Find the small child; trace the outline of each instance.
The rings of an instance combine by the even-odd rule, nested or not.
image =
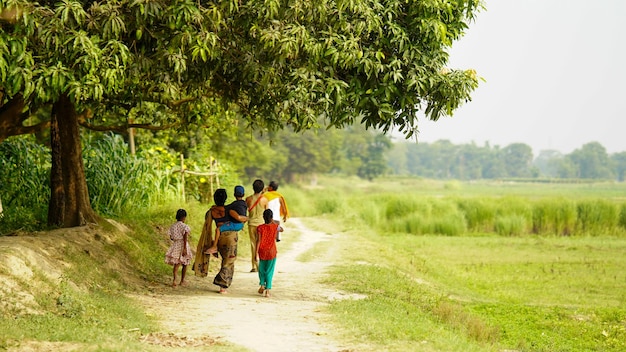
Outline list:
[[[220,219],[215,219],[216,225],[214,244],[204,252],[206,255],[212,254],[217,257],[217,248],[219,241],[222,232],[231,231],[241,231],[243,228],[243,222],[247,221],[247,205],[243,199],[245,192],[244,186],[239,185],[234,187],[234,195],[236,200],[224,208],[225,210],[225,216]]]
[[[187,266],[191,263],[192,257],[191,247],[189,243],[189,238],[191,230],[189,226],[185,224],[187,213],[184,209],[179,209],[176,214],[176,218],[177,222],[170,227],[168,232],[171,240],[173,241],[166,253],[165,259],[165,263],[173,266],[173,278],[172,287],[176,287],[176,278],[179,265],[182,265],[181,279],[179,284],[184,287],[185,283],[185,278]]]
[[[273,221],[273,213],[271,209],[266,209],[263,213],[264,224],[258,226],[257,231],[258,235],[257,240],[257,249],[256,256],[259,263],[259,268],[258,273],[260,284],[258,291],[259,294],[264,294],[265,297],[271,297],[270,291],[272,287],[272,282],[275,266],[277,254],[276,241],[276,234],[282,231],[282,229],[278,224]]]

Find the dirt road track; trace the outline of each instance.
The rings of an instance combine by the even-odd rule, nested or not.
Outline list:
[[[194,338],[207,336],[245,347],[253,351],[284,352],[302,351],[321,352],[351,351],[352,349],[333,340],[328,332],[333,330],[321,308],[330,301],[343,295],[318,283],[325,274],[325,270],[331,263],[332,255],[326,253],[304,263],[297,260],[298,256],[312,249],[317,242],[330,240],[334,235],[307,229],[299,219],[293,218],[287,222],[287,230],[283,235],[283,241],[278,244],[278,258],[271,298],[265,298],[258,294],[258,275],[250,272],[249,260],[240,258],[236,263],[233,283],[227,295],[217,294],[217,286],[212,284],[212,275],[206,278],[200,278],[190,275],[189,286],[173,288],[163,285],[155,289],[153,294],[135,297],[145,305],[148,312],[157,316],[162,324],[164,332]],[[297,231],[301,233],[299,240],[287,251],[281,249],[290,238],[290,231]],[[220,263],[212,261],[209,268],[214,275]],[[249,248],[239,247],[239,253],[248,252]]]

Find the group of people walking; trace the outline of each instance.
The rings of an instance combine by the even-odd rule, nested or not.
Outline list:
[[[220,269],[212,282],[219,287],[219,292],[225,294],[232,283],[236,258],[239,233],[247,221],[251,252],[251,272],[258,272],[259,282],[258,293],[270,297],[277,253],[276,242],[280,242],[280,234],[283,230],[281,223],[287,221],[289,213],[285,199],[278,191],[278,183],[272,180],[266,189],[263,180],[257,179],[252,184],[254,194],[244,199],[245,193],[244,187],[239,185],[234,188],[235,201],[226,206],[227,194],[225,189],[217,189],[213,195],[214,205],[205,213],[205,220],[194,258],[189,244],[190,228],[185,222],[188,213],[183,209],[178,209],[176,216],[177,222],[170,227],[169,232],[172,243],[165,256],[165,262],[173,266],[173,279],[172,286],[184,285],[187,266],[194,260],[192,268],[196,276],[203,277],[208,276],[210,257],[221,258]],[[177,285],[177,274],[179,266],[182,266],[180,281]]]

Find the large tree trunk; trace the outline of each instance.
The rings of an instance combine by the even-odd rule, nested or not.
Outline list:
[[[52,159],[50,184],[51,188],[51,194],[48,212],[48,224],[53,226],[68,227],[80,226],[90,223],[97,222],[98,218],[92,208],[89,200],[82,156],[78,118],[73,104],[66,95],[62,95],[53,106],[51,120],[51,149]]]

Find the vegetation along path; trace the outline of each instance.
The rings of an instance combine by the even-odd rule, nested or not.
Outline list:
[[[210,266],[211,272],[206,279],[189,275],[188,286],[172,288],[163,284],[155,288],[152,294],[135,297],[146,306],[148,313],[153,314],[161,321],[164,331],[193,340],[209,337],[256,351],[348,351],[352,349],[332,339],[329,333],[332,328],[325,315],[320,308],[330,300],[340,298],[344,295],[319,283],[324,274],[326,267],[332,264],[332,253],[325,253],[305,262],[297,260],[300,255],[312,250],[315,244],[332,238],[329,234],[308,230],[298,218],[288,220],[288,232],[284,233],[282,242],[278,244],[278,259],[271,298],[266,298],[257,293],[258,285],[258,273],[251,273],[249,260],[238,258],[233,283],[227,295],[220,295],[211,280],[219,267],[218,260],[212,260]],[[281,250],[290,239],[289,233],[300,232],[298,241],[289,244],[290,250]],[[239,253],[250,250],[240,245]]]

